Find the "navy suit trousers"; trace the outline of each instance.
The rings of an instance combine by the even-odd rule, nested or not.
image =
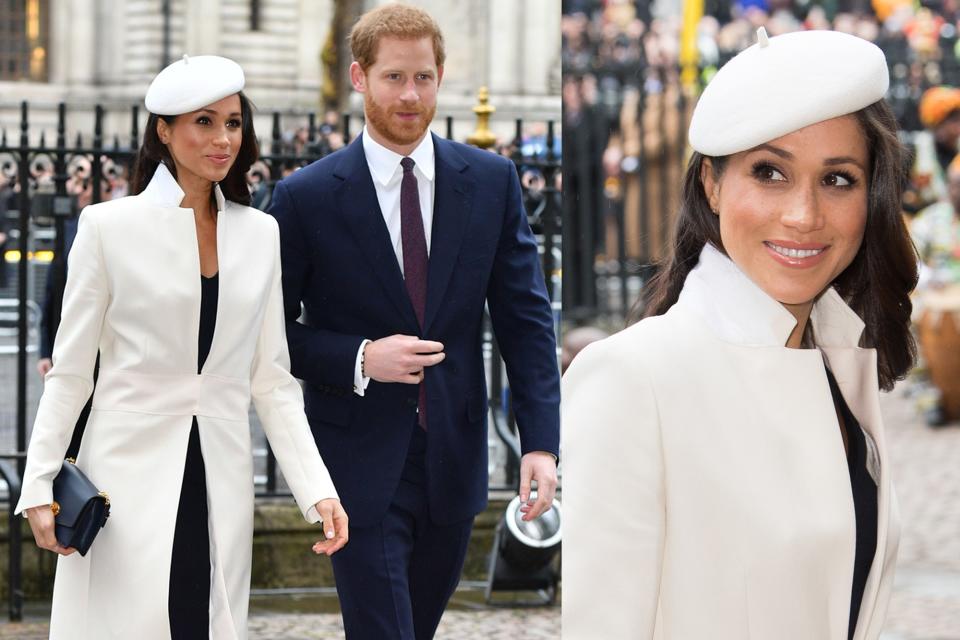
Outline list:
[[[410,445],[397,491],[386,514],[380,522],[371,526],[351,528],[349,544],[331,557],[333,565],[347,640],[426,640],[433,637],[447,603],[459,582],[474,518],[448,525],[436,525],[431,520],[428,504],[425,461],[428,434],[412,423]]]

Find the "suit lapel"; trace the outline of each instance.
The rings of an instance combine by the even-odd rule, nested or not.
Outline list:
[[[400,313],[411,334],[418,334],[418,325],[414,311],[407,295],[405,285],[380,208],[372,178],[365,157],[360,136],[358,136],[346,151],[341,161],[334,170],[334,175],[343,181],[336,193],[338,209],[366,258],[366,267],[372,270],[380,280],[386,296]]]
[[[457,260],[471,209],[472,200],[476,185],[467,172],[469,166],[448,141],[434,135],[435,157],[435,182],[431,246],[428,270],[427,291],[424,333],[429,329],[438,312]]]

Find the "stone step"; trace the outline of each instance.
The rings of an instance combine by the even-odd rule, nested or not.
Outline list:
[[[311,546],[318,538],[319,528],[304,521],[292,499],[258,499],[255,505],[253,551],[252,588],[256,590],[279,589],[314,589],[334,586],[330,559],[312,554]],[[496,526],[508,502],[508,496],[491,497],[489,507],[476,518],[462,578],[467,581],[486,581],[487,565]],[[23,588],[26,600],[48,600],[52,593],[56,556],[35,546],[28,524],[24,521],[21,525],[22,547]],[[0,519],[0,576],[7,576],[9,539],[6,516]],[[4,579],[0,584],[0,604],[8,601],[8,582]],[[7,507],[4,503],[2,507],[5,515]]]

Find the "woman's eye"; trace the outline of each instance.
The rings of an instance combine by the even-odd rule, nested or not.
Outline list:
[[[209,124],[210,122],[209,118],[205,116],[201,116],[197,118],[196,122],[199,124]]]
[[[835,172],[837,173],[832,173],[825,177],[824,182],[827,186],[846,187],[851,187],[856,183],[856,179],[852,176],[843,172]]]
[[[786,179],[782,173],[772,165],[765,163],[759,163],[753,166],[752,172],[755,178],[765,182],[772,182],[785,181]]]
[[[241,123],[239,120],[233,119],[228,121],[228,126],[234,128],[239,128],[241,127]]]

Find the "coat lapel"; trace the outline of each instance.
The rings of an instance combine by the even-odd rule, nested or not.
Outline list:
[[[876,446],[879,462],[878,497],[878,525],[876,550],[864,591],[859,620],[855,636],[857,640],[866,636],[866,629],[871,626],[874,609],[879,593],[881,577],[886,574],[884,568],[890,561],[888,550],[890,532],[892,500],[889,464],[877,392],[878,385],[876,351],[872,349],[833,347],[821,347],[834,374],[844,398],[863,429],[870,434]]]
[[[387,297],[399,312],[412,335],[419,334],[418,323],[407,293],[403,279],[379,205],[375,189],[363,149],[361,136],[358,136],[345,152],[340,162],[334,170],[334,175],[343,181],[336,193],[338,209],[365,256],[368,266],[378,277]]]
[[[438,312],[457,260],[470,213],[475,184],[467,171],[469,166],[448,141],[434,135],[435,159],[435,178],[433,223],[428,271],[426,308],[424,334],[429,329]]]

